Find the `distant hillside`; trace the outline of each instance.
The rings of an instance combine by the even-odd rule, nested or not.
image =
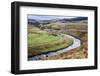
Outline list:
[[[67,19],[69,18],[57,19],[45,20],[38,20],[32,19],[28,19],[28,24],[32,24],[37,25],[42,24],[46,24],[59,22],[60,23],[73,22],[81,21],[86,20],[89,18],[87,17],[75,17],[77,18],[73,18]]]
[[[28,24],[39,25],[40,24],[37,20],[33,19],[28,19]]]
[[[87,17],[78,17],[76,18],[72,18],[71,21],[76,21],[87,20],[89,18]]]
[[[71,22],[78,21],[87,20],[89,18],[85,17],[75,17],[77,18],[72,18],[68,19],[64,18],[65,19],[60,19],[59,21],[64,23],[67,22]]]

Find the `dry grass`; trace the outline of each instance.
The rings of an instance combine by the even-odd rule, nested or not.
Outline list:
[[[68,33],[70,33],[70,35],[76,36],[74,37],[80,38],[81,42],[81,46],[71,50],[68,52],[63,53],[58,55],[48,57],[42,60],[50,60],[63,59],[81,59],[88,58],[88,50],[87,37],[87,32],[83,32],[85,33],[81,32],[77,31],[79,32],[75,31],[77,32],[74,31],[73,33],[72,31]]]

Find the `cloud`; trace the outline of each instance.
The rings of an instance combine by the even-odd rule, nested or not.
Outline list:
[[[28,19],[32,19],[41,20],[47,20],[56,19],[69,18],[74,18],[76,17],[66,16],[55,16],[43,15],[28,15]]]

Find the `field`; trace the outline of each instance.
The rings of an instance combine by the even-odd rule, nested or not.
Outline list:
[[[73,42],[72,40],[68,38],[63,36],[64,35],[55,35],[49,34],[49,33],[38,28],[34,26],[30,26],[29,24],[28,31],[28,56],[30,56],[37,55],[42,53],[46,53],[50,51],[55,51],[55,50],[63,48],[71,45]]]

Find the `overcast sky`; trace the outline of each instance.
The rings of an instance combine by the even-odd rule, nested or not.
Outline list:
[[[48,16],[44,15],[28,15],[28,19],[32,19],[41,20],[47,20],[56,19],[69,18],[74,18],[76,17],[68,16],[64,17],[66,16],[50,16],[46,15]]]

